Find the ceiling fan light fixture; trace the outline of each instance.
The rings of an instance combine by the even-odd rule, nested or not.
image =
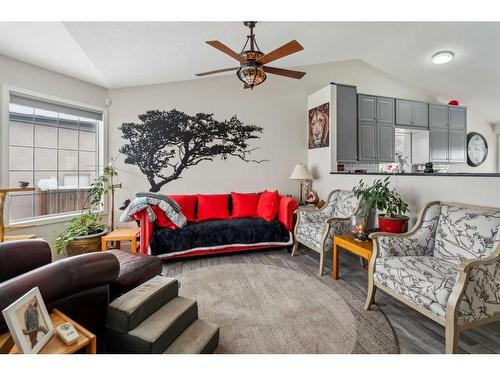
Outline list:
[[[240,68],[237,72],[238,77],[245,85],[251,89],[255,86],[259,85],[265,81],[267,77],[262,67],[258,65],[248,65]]]
[[[445,64],[450,62],[453,60],[454,56],[453,52],[449,51],[442,51],[435,53],[432,57],[432,62],[437,65]]]

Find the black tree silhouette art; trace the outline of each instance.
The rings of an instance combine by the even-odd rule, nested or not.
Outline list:
[[[246,162],[255,162],[259,163],[265,160],[255,160],[249,159],[249,154],[257,148],[250,149],[248,141],[252,139],[259,139],[263,129],[255,125],[247,125],[241,122],[236,116],[224,121],[217,121],[212,114],[199,113],[193,116],[177,110],[173,109],[168,111],[158,110],[151,110],[138,116],[140,123],[123,123],[120,127],[122,138],[129,142],[120,148],[120,152],[125,155],[125,163],[136,165],[146,177],[151,186],[150,192],[158,192],[165,185],[172,181],[180,178],[183,171],[204,161],[213,161],[216,156],[224,160],[231,156],[239,158]]]

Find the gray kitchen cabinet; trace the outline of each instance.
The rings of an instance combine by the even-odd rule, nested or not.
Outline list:
[[[376,103],[376,96],[358,95],[358,117],[360,121],[376,121],[377,104]]]
[[[358,158],[357,123],[356,119],[357,115],[357,90],[355,86],[343,85],[338,84],[336,97],[337,101],[337,162],[356,162]]]
[[[378,160],[377,128],[376,122],[372,121],[359,121],[358,126],[358,143],[359,161],[370,162],[374,162]]]
[[[466,162],[466,136],[467,132],[466,119],[466,108],[462,107],[457,107],[445,105],[429,105],[429,137],[430,161],[437,162],[447,163],[451,162],[455,163]]]
[[[467,162],[466,155],[466,133],[464,130],[460,129],[457,130],[450,127],[448,133],[448,157],[450,162]]]
[[[428,103],[418,102],[414,102],[413,105],[413,116],[414,126],[426,128],[429,126],[428,113],[428,107],[429,107]]]
[[[429,127],[438,128],[448,128],[448,106],[442,105],[437,105],[429,104]]]
[[[408,100],[396,99],[396,123],[398,126],[411,127],[424,128],[428,128],[428,104],[426,103]]]
[[[445,163],[448,162],[448,128],[430,128],[429,133],[429,141],[430,161],[435,162],[441,162]]]
[[[394,162],[395,158],[395,130],[394,125],[386,125],[379,122],[377,128],[377,140],[378,162]]]
[[[396,123],[399,125],[410,126],[412,125],[413,117],[413,106],[411,101],[397,99],[396,102]]]
[[[376,120],[380,123],[395,124],[394,102],[394,98],[378,97],[376,99],[376,105],[377,111],[376,116]]]
[[[395,121],[394,98],[372,96],[368,95],[358,95],[358,147],[359,161],[364,162],[390,162],[394,161],[395,135],[395,130],[394,125]]]
[[[452,128],[461,129],[465,129],[466,127],[466,108],[462,107],[451,107],[450,105],[449,110],[449,127]]]

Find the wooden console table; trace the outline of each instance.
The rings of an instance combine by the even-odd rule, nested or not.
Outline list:
[[[365,259],[369,262],[373,249],[373,244],[371,239],[364,242],[356,241],[352,235],[346,234],[348,235],[335,235],[334,238],[332,253],[332,263],[333,269],[332,276],[334,280],[338,279],[339,271],[339,249],[342,248]]]
[[[4,211],[6,198],[8,193],[14,192],[18,192],[35,191],[35,188],[31,187],[22,188],[20,187],[14,187],[10,188],[0,188],[0,242],[17,240],[21,239],[34,238],[35,234],[31,235],[9,236],[5,236],[5,229],[20,229],[32,226],[15,226],[5,227],[4,222]]]
[[[72,354],[83,348],[85,348],[87,354],[96,354],[96,336],[55,308],[50,315],[54,328],[67,322],[71,322],[78,332],[79,336],[78,341],[70,345],[66,345],[55,333],[39,352],[39,354]],[[0,336],[0,353],[18,354],[17,348],[13,343],[9,333],[6,333]],[[10,343],[10,347],[6,346]]]

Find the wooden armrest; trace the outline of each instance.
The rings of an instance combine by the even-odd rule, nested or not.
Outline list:
[[[459,264],[458,267],[461,272],[467,273],[469,272],[471,268],[478,266],[486,265],[494,263],[498,261],[500,261],[500,243],[495,250],[489,257],[478,259],[467,260]]]
[[[352,219],[351,217],[331,217],[333,218],[328,218],[325,222],[329,224],[336,221],[348,221]]]

